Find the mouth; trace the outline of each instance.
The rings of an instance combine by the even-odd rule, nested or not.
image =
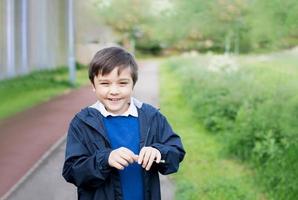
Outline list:
[[[122,98],[107,98],[108,100],[114,102],[122,100]]]

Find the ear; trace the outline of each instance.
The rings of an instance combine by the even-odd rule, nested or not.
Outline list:
[[[95,87],[93,83],[91,83],[93,93],[94,92],[96,91]]]

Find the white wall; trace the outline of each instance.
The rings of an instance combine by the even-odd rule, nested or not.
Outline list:
[[[33,70],[51,68],[58,66],[67,65],[67,25],[66,27],[67,17],[66,0],[9,0],[14,2],[14,10],[12,23],[8,24],[7,8],[7,0],[0,0],[0,45],[1,49],[0,54],[0,79],[7,78],[8,53],[7,52],[8,46],[7,28],[13,24],[14,34],[10,35],[13,39],[13,53],[14,57],[13,62],[14,63],[15,75],[20,75],[24,73],[24,60],[21,56],[26,55],[28,64],[28,72]],[[24,1],[27,15],[27,17],[24,17],[23,12],[24,11],[22,1]]]

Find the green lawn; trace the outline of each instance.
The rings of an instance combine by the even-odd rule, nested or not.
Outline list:
[[[187,153],[185,159],[181,165],[180,171],[174,177],[176,184],[176,199],[180,200],[219,200],[225,200],[266,199],[266,195],[261,192],[254,178],[254,172],[244,165],[234,160],[227,159],[222,152],[224,147],[214,136],[206,131],[198,121],[194,119],[192,110],[189,106],[185,104],[184,98],[181,94],[181,85],[176,77],[166,67],[162,66],[160,70],[161,75],[160,80],[161,86],[160,90],[161,110],[168,118],[174,128],[181,136]]]
[[[34,72],[28,75],[7,80],[0,81],[0,120],[11,116],[16,113],[27,109],[37,104],[48,100],[53,97],[63,93],[69,91],[74,88],[68,83],[68,68],[62,67],[57,69],[51,70],[40,71]],[[77,71],[77,82],[75,87],[88,83],[87,68],[80,66]]]

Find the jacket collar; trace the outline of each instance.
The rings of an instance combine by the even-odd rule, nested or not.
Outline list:
[[[130,104],[128,110],[124,113],[120,115],[118,115],[108,112],[104,106],[100,101],[98,101],[89,107],[97,109],[104,117],[111,116],[127,116],[132,115],[130,116],[138,117],[138,113],[137,108],[141,108],[142,104],[143,103],[133,97],[131,97]]]
[[[103,124],[103,117],[101,113],[97,110],[93,108],[88,107],[81,110],[82,111],[77,114],[77,117],[85,123],[93,128],[98,132],[108,141],[109,141],[107,135],[106,131]]]
[[[147,142],[147,137],[150,131],[150,129],[154,115],[158,112],[158,110],[147,104],[143,103],[141,104],[136,104],[138,114],[140,129],[140,148],[141,148],[146,145],[148,145]],[[108,136],[103,124],[103,117],[104,117],[97,109],[90,107],[86,107],[88,108],[85,108],[79,113],[77,115],[78,118],[93,128],[98,132],[109,142]]]

